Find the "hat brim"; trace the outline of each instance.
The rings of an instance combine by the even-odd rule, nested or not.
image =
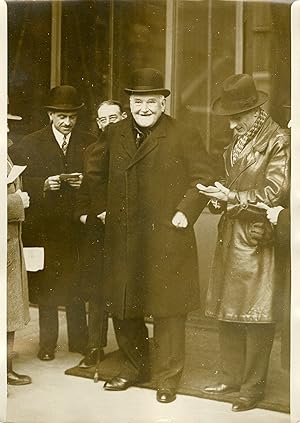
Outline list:
[[[128,94],[130,95],[135,94],[160,94],[164,96],[164,97],[168,97],[170,94],[170,90],[164,88],[158,89],[135,89],[125,88],[124,91]]]
[[[230,108],[226,107],[222,104],[222,99],[223,98],[219,97],[213,102],[211,107],[214,114],[222,116],[229,116],[249,111],[263,104],[269,100],[269,95],[262,91],[257,91],[258,95],[257,101],[253,105],[249,106],[241,107],[234,107]]]
[[[77,106],[65,104],[59,105],[45,105],[44,108],[51,111],[76,111],[82,108],[85,104],[83,103]]]
[[[15,120],[18,121],[22,120],[22,117],[17,115],[13,115],[9,113],[7,115],[7,119],[11,120]]]

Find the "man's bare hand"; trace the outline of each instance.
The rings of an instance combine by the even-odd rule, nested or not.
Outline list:
[[[30,204],[30,198],[27,192],[21,191],[19,188],[16,192],[16,194],[18,194],[21,198],[23,205],[24,208],[28,208]]]
[[[66,180],[66,181],[71,187],[75,189],[79,189],[81,185],[83,179],[83,175],[81,174],[79,174],[75,176],[77,177],[71,177],[67,179]]]
[[[277,225],[278,218],[279,214],[284,208],[281,206],[278,206],[274,207],[270,207],[267,211],[267,217],[271,224],[272,223],[273,225]]]
[[[44,191],[55,191],[60,189],[61,185],[60,176],[58,175],[54,175],[56,176],[50,176],[45,180],[44,185]]]
[[[211,198],[217,199],[221,201],[227,202],[228,200],[229,189],[224,186],[220,183],[215,181],[214,186],[205,186],[201,184],[197,184],[196,186],[200,193],[203,194],[208,197]]]
[[[187,228],[188,224],[188,222],[187,218],[183,212],[177,211],[174,216],[172,220],[172,224],[177,228]]]
[[[101,223],[105,224],[106,215],[106,211],[103,212],[97,215],[97,219],[98,218],[103,222]]]
[[[87,215],[81,215],[79,219],[81,223],[86,224],[87,219]]]

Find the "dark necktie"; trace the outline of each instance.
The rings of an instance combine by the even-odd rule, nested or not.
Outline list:
[[[61,148],[64,155],[66,155],[68,146],[68,144],[66,136],[64,136],[63,141]]]

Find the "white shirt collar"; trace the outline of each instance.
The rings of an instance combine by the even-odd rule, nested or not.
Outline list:
[[[56,129],[53,124],[51,125],[54,136],[56,140],[60,147],[61,149],[65,136],[66,141],[69,143],[71,135],[71,132],[67,135],[66,136]]]

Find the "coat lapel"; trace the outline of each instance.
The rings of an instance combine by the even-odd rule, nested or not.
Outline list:
[[[135,141],[133,141],[135,149],[135,153],[132,159],[127,168],[128,169],[130,168],[143,159],[158,146],[159,142],[159,139],[166,137],[166,123],[164,119],[164,117],[163,116],[161,121],[156,128],[152,130],[150,134],[138,149],[137,150],[134,142]],[[131,135],[132,137],[133,139],[133,135]]]
[[[270,136],[270,131],[273,131],[277,129],[277,126],[271,128],[272,122],[269,117],[265,122],[261,129],[253,140],[248,143],[233,166],[231,164],[231,154],[234,143],[229,146],[224,153],[224,160],[226,171],[227,176],[229,176],[228,187],[229,189],[232,185],[245,171],[247,169],[257,161],[256,156],[256,152],[263,153],[267,147]]]

